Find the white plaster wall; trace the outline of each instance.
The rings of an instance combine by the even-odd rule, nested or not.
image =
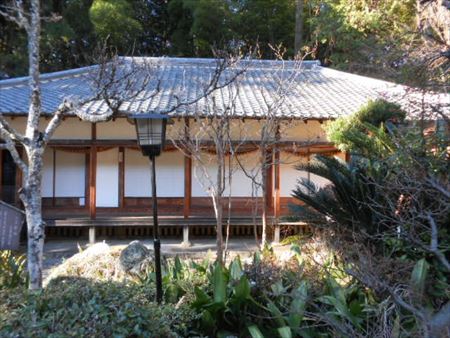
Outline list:
[[[231,122],[230,133],[232,140],[260,140],[260,129],[263,122],[253,119],[236,119]],[[211,140],[210,136],[205,128],[204,120],[195,121],[191,118],[189,126],[190,133],[192,137],[201,140]],[[184,120],[173,119],[171,124],[167,126],[167,139],[180,139],[184,137]]]
[[[280,130],[282,140],[287,141],[298,141],[321,142],[327,141],[323,125],[316,121],[309,121],[306,123],[296,120],[291,120],[282,122]],[[264,124],[264,121],[260,121],[253,119],[237,119],[231,122],[231,129],[230,133],[233,140],[259,140],[261,128]],[[184,134],[184,120],[173,119],[173,125],[168,125],[167,134],[167,138],[180,139]],[[190,134],[199,139],[206,140],[210,138],[202,125],[201,121],[196,122],[192,118],[190,121]]]
[[[47,148],[44,153],[43,159],[44,163],[43,171],[42,184],[42,197],[53,197],[53,150],[49,148]]]
[[[244,171],[240,166],[235,158],[232,169],[231,196],[236,197],[247,197],[252,196],[252,179],[248,177]],[[253,153],[239,155],[239,161],[246,171],[250,176],[255,177],[255,182],[261,182],[261,172],[258,159],[259,153],[257,152],[251,152]],[[255,196],[263,196],[260,188],[256,191],[257,195]],[[229,191],[228,186],[224,195],[228,197]]]
[[[156,167],[157,195],[163,197],[184,197],[184,155],[178,151],[171,151],[169,152],[164,152],[156,159]]]
[[[183,154],[177,151],[170,152],[163,152],[156,160],[156,167],[157,193],[159,197],[184,197],[184,159]],[[139,150],[125,149],[125,184],[124,192],[126,197],[151,197],[151,189],[150,162],[147,156],[145,158]]]
[[[77,118],[73,117],[68,117],[62,121],[61,125],[57,128],[52,138],[53,139],[91,139],[91,123],[81,121]],[[20,132],[24,133],[26,125],[26,117],[17,117],[13,119],[9,117],[8,120],[13,127]],[[50,119],[41,118],[40,123],[40,130],[43,131],[47,125]]]
[[[214,160],[214,155],[208,154],[204,153],[206,154],[202,154],[202,158],[201,162],[194,160],[193,161],[192,195],[194,197],[200,197],[209,196],[208,190],[211,186],[215,185],[217,172],[217,166]],[[204,167],[206,167],[206,174],[204,168]]]
[[[136,135],[135,126],[128,122],[126,118],[117,118],[116,120],[107,122],[97,123],[97,139],[136,139]]]
[[[56,130],[52,138],[53,139],[91,139],[91,127],[92,129],[91,123],[87,122],[81,121],[77,118],[66,118]]]
[[[170,124],[167,125],[166,134],[166,139],[168,140],[173,139],[177,139],[175,140],[182,138],[184,134],[184,119],[172,119],[170,123]],[[193,124],[193,121],[189,122]]]
[[[280,197],[291,197],[293,190],[297,187],[297,182],[303,178],[307,179],[308,177],[306,172],[295,169],[295,166],[307,162],[307,158],[293,155],[285,152],[281,152],[280,157]]]
[[[317,121],[309,121],[306,124],[301,121],[291,120],[293,121],[286,121],[282,124],[281,131],[283,140],[312,141],[326,141],[326,136],[321,124]],[[117,118],[116,120],[97,124],[97,139],[136,139],[135,127],[124,118]],[[91,123],[81,121],[77,118],[71,117],[65,119],[55,132],[53,139],[91,139]],[[236,120],[232,122],[231,133],[233,139],[237,139],[258,140],[261,126],[263,122],[252,119]],[[173,124],[167,126],[167,138],[180,138],[184,133],[184,120],[173,119]],[[7,118],[13,127],[22,132],[24,131],[26,125],[26,121],[25,117],[18,117],[13,119]],[[190,119],[190,126],[192,135],[198,133],[200,123]],[[40,124],[40,129],[43,130],[49,121],[43,118]],[[207,139],[207,137],[200,131],[201,139]]]
[[[317,188],[322,188],[331,183],[330,182],[330,181],[319,176],[312,174],[311,173],[310,178],[314,184],[315,184]]]
[[[76,153],[61,151],[56,151],[55,189],[55,197],[85,197],[85,153]]]
[[[200,197],[209,196],[208,192],[210,188],[215,185],[217,173],[217,164],[215,159],[215,155],[204,153],[202,156],[202,161],[203,165],[197,161],[193,161],[193,172],[194,174],[192,182],[192,197]],[[231,197],[250,197],[252,194],[252,182],[250,178],[248,178],[235,160],[232,166]],[[239,159],[249,172],[252,170],[257,176],[257,180],[261,180],[257,167],[258,167],[256,153],[249,153],[251,154],[241,155]],[[223,196],[229,196],[230,190],[229,184],[226,181],[226,187]],[[227,169],[226,173],[229,174],[228,162],[226,163]],[[203,168],[202,168],[205,164],[207,167],[206,174]],[[261,196],[261,191],[259,191],[257,196]]]
[[[287,141],[296,141],[323,142],[327,141],[324,129],[322,124],[317,121],[310,121],[306,122],[293,120],[284,122],[281,127],[281,132],[282,140]]]
[[[97,185],[96,194],[96,203],[97,207],[118,207],[118,201],[118,148],[116,148],[97,153],[97,172],[96,181]]]
[[[308,178],[307,172],[303,171],[299,171],[295,169],[295,165],[302,163],[306,163],[308,157],[302,157],[282,152],[281,155],[281,165],[280,194],[283,197],[290,197],[299,180],[303,178]],[[309,179],[315,184],[317,188],[322,188],[331,183],[330,181],[314,174],[310,174]]]

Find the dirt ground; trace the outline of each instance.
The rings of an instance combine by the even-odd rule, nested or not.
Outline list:
[[[80,249],[84,249],[89,245],[87,241],[83,240],[79,241],[75,240],[59,240],[53,239],[45,242],[44,253],[44,278],[48,275],[50,270],[60,264],[66,259],[77,253]],[[201,258],[207,255],[214,256],[216,242],[214,238],[203,238],[201,239],[195,239],[191,241],[191,246],[187,247],[182,246],[180,239],[162,239],[162,251],[163,255],[170,256],[179,255],[183,257],[197,258]],[[228,247],[229,253],[229,257],[233,257],[237,255],[244,257],[250,256],[257,250],[257,246],[255,242],[254,238],[238,238],[230,240]],[[119,248],[127,246],[132,240],[116,240],[113,239],[104,241],[110,246]],[[139,240],[146,245],[149,249],[153,249],[153,240]]]

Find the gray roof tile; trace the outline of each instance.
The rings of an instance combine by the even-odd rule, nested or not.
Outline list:
[[[151,63],[151,68],[146,67],[138,74],[144,78],[146,72],[152,70],[154,81],[149,82],[145,91],[135,98],[124,102],[119,109],[124,113],[149,112],[168,113],[172,116],[183,116],[191,114],[208,114],[213,108],[221,113],[228,108],[231,101],[235,102],[234,114],[240,117],[263,117],[268,114],[269,106],[276,106],[276,114],[286,118],[311,119],[325,119],[334,118],[355,112],[370,99],[374,99],[391,91],[398,91],[401,86],[372,78],[360,76],[322,67],[315,61],[304,61],[298,70],[298,64],[291,62],[263,61],[241,61],[238,66],[227,70],[220,78],[221,84],[242,69],[246,70],[233,85],[215,91],[210,100],[202,99],[189,106],[182,106],[171,112],[178,102],[192,101],[201,96],[215,69],[215,59],[164,58],[121,58],[124,66],[131,64],[140,65]],[[91,97],[96,90],[92,80],[98,70],[96,65],[67,71],[45,74],[41,75],[42,101],[42,113],[52,114],[65,97],[83,99]],[[0,81],[0,114],[27,114],[30,94],[26,77]],[[104,114],[108,109],[104,102],[96,101],[84,105],[81,109],[92,114]],[[283,100],[279,101],[280,82],[284,83],[283,87],[286,94]],[[156,95],[151,95],[159,82],[160,90]],[[444,99],[450,101],[448,94]]]

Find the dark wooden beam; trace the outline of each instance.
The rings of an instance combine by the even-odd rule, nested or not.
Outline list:
[[[74,139],[72,140],[50,140],[49,145],[53,147],[89,147],[94,146],[103,147],[137,147],[137,140],[99,140],[95,139],[91,140]],[[312,152],[340,152],[331,142],[306,142],[284,141],[278,141],[277,145],[280,149],[287,148],[295,148],[298,153],[305,153],[309,150]],[[233,141],[232,144],[239,145],[239,149],[245,149],[246,147],[251,150],[253,148],[256,150],[259,146],[259,140],[247,140],[245,141]],[[206,141],[201,144],[202,147],[209,148],[209,147],[214,148],[214,141]],[[168,150],[174,150],[175,148],[172,143],[169,143],[164,147]],[[175,140],[173,141],[179,144],[183,144],[184,140]]]

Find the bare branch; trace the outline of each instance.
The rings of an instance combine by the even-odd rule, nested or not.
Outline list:
[[[24,8],[23,0],[14,0],[10,6],[4,5],[0,6],[0,15],[4,17],[7,20],[13,22],[19,26],[19,27],[23,28],[28,31],[30,28],[30,23],[27,17],[29,17]]]
[[[52,118],[48,124],[46,128],[43,136],[43,140],[44,144],[47,144],[53,135],[55,131],[60,124],[64,115],[73,109],[73,104],[67,100],[63,100],[65,101],[60,105],[58,109],[54,114]]]
[[[16,130],[12,127],[2,114],[0,114],[0,128],[2,128],[5,132],[9,134],[9,136],[13,141],[17,141],[23,144],[28,144],[28,143],[27,139]]]
[[[443,253],[439,250],[438,243],[438,231],[436,223],[434,219],[431,215],[432,214],[428,213],[427,218],[430,224],[431,228],[431,238],[430,249],[429,249],[439,260],[444,266],[447,270],[449,273],[450,271],[450,264]]]
[[[28,167],[24,161],[23,161],[18,152],[15,144],[13,139],[10,136],[4,129],[0,129],[0,137],[6,142],[1,145],[3,149],[7,149],[10,152],[11,156],[16,164],[21,170],[24,174],[26,176],[28,172]]]
[[[450,192],[441,185],[433,178],[427,178],[427,182],[434,188],[443,194],[446,198],[450,199]]]

